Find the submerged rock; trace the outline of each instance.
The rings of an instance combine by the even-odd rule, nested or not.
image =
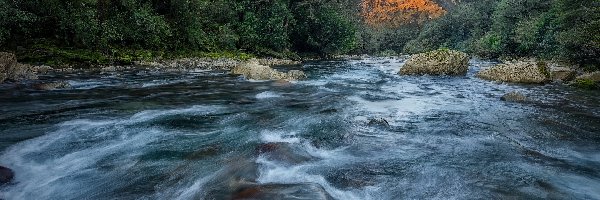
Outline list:
[[[527,101],[527,97],[521,93],[516,91],[512,91],[502,96],[501,99],[502,101],[513,102],[523,102]]]
[[[290,81],[302,79],[307,78],[304,72],[297,70],[291,70],[287,73],[276,71],[278,70],[273,69],[269,66],[261,65],[256,60],[252,60],[247,63],[242,65],[239,65],[232,69],[231,72],[233,74],[242,75],[246,78],[252,80],[283,80]]]
[[[37,76],[34,71],[32,67],[29,65],[18,63],[14,54],[4,52],[0,52],[0,84],[8,80],[13,81],[17,81],[31,79],[37,79]]]
[[[14,172],[10,169],[6,167],[0,166],[0,185],[8,183],[13,180],[14,176]]]
[[[297,164],[309,161],[313,159],[309,154],[305,152],[300,149],[292,147],[289,143],[266,143],[259,145],[256,149],[258,154],[261,154],[272,160],[283,163],[292,164]]]
[[[232,199],[240,200],[245,199],[292,199],[301,200],[305,199],[316,200],[328,200],[333,199],[322,186],[312,183],[307,183],[305,184],[276,184],[258,185],[247,187],[242,188],[233,195]]]
[[[524,61],[513,61],[500,64],[494,66],[483,70],[478,73],[477,77],[487,80],[506,82],[517,83],[537,83],[535,84],[545,83],[550,80],[546,63],[542,62],[538,62],[534,60],[528,60]]]
[[[390,126],[388,121],[386,119],[382,118],[372,118],[374,119],[369,119],[368,125],[371,126],[379,126],[388,127]]]
[[[65,81],[60,81],[58,82],[46,83],[42,83],[33,85],[33,88],[39,90],[50,90],[65,89],[69,89],[73,87],[67,82]]]
[[[437,50],[429,52],[413,55],[404,65],[400,70],[399,74],[404,75],[466,75],[468,68],[468,62],[469,58],[467,54],[459,51],[451,50]]]

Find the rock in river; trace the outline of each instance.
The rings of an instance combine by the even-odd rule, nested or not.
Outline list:
[[[512,61],[501,64],[496,65],[487,69],[481,71],[476,75],[480,78],[488,80],[505,82],[518,83],[533,83],[537,84],[549,82],[549,75],[546,63],[533,60],[523,60],[521,61]]]
[[[437,50],[429,52],[413,55],[404,65],[400,70],[399,74],[404,75],[466,75],[468,68],[468,62],[469,58],[467,54],[459,51],[451,50]]]
[[[521,93],[516,91],[512,91],[502,96],[501,99],[502,101],[513,102],[523,102],[527,101],[527,97]]]
[[[33,68],[29,65],[18,63],[14,54],[4,52],[0,52],[0,84],[7,80],[14,81],[29,79],[37,79],[37,75],[34,72]]]
[[[243,75],[246,79],[255,80],[285,80],[289,81],[302,79],[306,77],[305,73],[301,71],[297,70],[291,70],[286,73],[277,71],[268,66],[258,64],[258,61],[251,60],[245,64],[239,65],[232,69],[231,72],[232,74]]]
[[[278,184],[258,185],[242,188],[233,195],[232,199],[240,200],[243,199],[300,199],[323,200],[328,200],[333,199],[325,190],[324,188],[317,184],[309,183],[303,184]]]
[[[14,173],[11,169],[1,166],[0,167],[0,185],[7,183],[9,183],[14,177]]]
[[[65,81],[60,81],[58,82],[46,83],[42,83],[33,85],[33,88],[39,90],[50,90],[65,89],[69,89],[73,87],[67,82]]]

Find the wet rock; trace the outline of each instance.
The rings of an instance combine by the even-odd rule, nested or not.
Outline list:
[[[290,81],[302,79],[306,77],[303,71],[296,70],[292,70],[286,73],[280,72],[268,66],[258,64],[258,60],[252,60],[247,63],[242,65],[237,66],[231,70],[231,74],[242,75],[247,79],[254,80],[285,80]]]
[[[51,67],[46,65],[40,65],[38,66],[34,66],[33,69],[34,70],[36,74],[45,74],[55,69]]]
[[[523,102],[527,101],[527,97],[521,93],[520,92],[512,91],[502,96],[501,99],[502,101],[513,102]]]
[[[477,75],[477,77],[487,80],[506,82],[517,83],[533,83],[537,84],[544,83],[548,82],[550,79],[546,63],[533,60],[523,60],[519,61],[511,61],[501,64],[496,65],[487,69],[480,71]]]
[[[307,78],[305,73],[303,71],[297,70],[291,70],[286,73],[287,78],[285,79],[290,80],[299,80]]]
[[[437,50],[429,52],[414,55],[409,59],[408,59],[404,65],[400,70],[399,74],[404,75],[466,75],[468,68],[468,55],[462,52],[453,50]]]
[[[390,126],[388,121],[386,119],[382,118],[372,118],[374,119],[369,119],[368,125],[371,126],[381,126],[388,127]]]
[[[18,63],[14,54],[4,52],[0,52],[0,83],[8,80],[13,81],[17,81],[31,79],[37,79],[37,76],[34,71],[32,67],[29,65]]]
[[[65,81],[60,81],[58,82],[46,83],[42,83],[33,85],[33,88],[39,90],[52,90],[65,89],[69,89],[73,87],[67,82]]]
[[[281,200],[285,199],[292,200],[328,200],[333,199],[322,186],[312,183],[308,183],[304,184],[277,184],[259,185],[242,188],[234,194],[232,199],[240,200],[247,199],[266,199]]]
[[[569,84],[573,85],[573,86],[585,89],[596,89],[600,88],[600,71],[595,71],[597,72],[587,73],[577,77],[574,81]]]
[[[301,149],[292,147],[289,143],[267,143],[261,144],[256,148],[257,153],[263,155],[272,160],[284,163],[293,164],[297,164],[309,161],[313,159],[309,154],[305,152]]]
[[[2,185],[8,183],[13,180],[14,176],[14,172],[10,169],[6,167],[0,166],[0,185]]]
[[[338,110],[334,108],[330,108],[332,109],[326,109],[319,112],[321,114],[330,114],[338,112]]]
[[[291,85],[291,83],[289,81],[285,80],[276,80],[278,81],[274,81],[272,84],[272,86],[281,87],[286,87]]]

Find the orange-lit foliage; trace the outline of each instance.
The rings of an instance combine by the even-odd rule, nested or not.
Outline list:
[[[436,18],[442,15],[446,12],[443,8],[431,0],[362,0],[361,4],[362,14],[367,24],[374,25],[386,25],[397,26],[409,23],[419,23],[424,21],[424,20]]]

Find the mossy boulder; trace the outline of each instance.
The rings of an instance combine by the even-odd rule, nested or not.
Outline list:
[[[600,71],[595,71],[597,72],[587,73],[577,77],[571,84],[572,85],[579,88],[588,89],[600,89]]]
[[[466,75],[468,68],[468,64],[469,58],[467,54],[459,51],[451,50],[436,50],[430,52],[422,53],[411,56],[400,70],[399,74],[404,75],[454,75],[452,76]]]
[[[519,61],[510,61],[505,63],[499,64],[484,70],[480,71],[477,75],[477,77],[487,80],[506,82],[515,83],[523,83],[538,84],[545,83],[550,81],[550,75],[547,68],[547,64],[544,62],[540,62],[533,60],[521,60]]]
[[[0,52],[0,84],[7,80],[14,81],[18,81],[28,79],[37,79],[37,76],[34,71],[32,67],[29,65],[18,63],[14,54],[4,52]]]
[[[291,70],[286,73],[278,71],[268,66],[260,65],[257,60],[251,60],[246,63],[236,66],[231,70],[231,74],[242,75],[247,79],[252,80],[284,80],[291,81],[298,80],[306,78],[306,76],[304,72],[297,70]]]

